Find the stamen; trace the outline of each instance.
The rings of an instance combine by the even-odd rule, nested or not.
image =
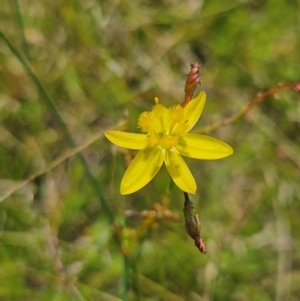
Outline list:
[[[151,119],[150,113],[146,111],[145,111],[141,113],[138,119],[138,126],[144,133],[150,131],[153,127],[153,121]]]
[[[165,107],[159,103],[157,103],[153,106],[152,111],[152,113],[155,118],[158,119],[161,125],[163,133],[164,131],[165,133],[164,122],[164,117]],[[158,98],[156,96],[155,101],[159,102],[158,101]]]
[[[176,122],[172,122],[171,126],[170,127],[169,133],[172,134],[173,132],[173,130],[176,124]]]
[[[164,106],[158,103],[154,105],[152,109],[152,111],[155,117],[159,119],[163,117],[164,110]]]
[[[163,118],[160,118],[160,121],[163,133],[166,133],[165,129],[164,122]]]
[[[171,119],[175,122],[181,122],[183,120],[184,116],[184,110],[181,105],[177,105],[175,106],[174,106],[169,109],[170,111]]]
[[[176,125],[183,122],[184,116],[184,110],[182,106],[178,105],[174,106],[172,106],[169,110],[172,123],[171,124],[169,133],[174,133],[173,130],[176,131]]]

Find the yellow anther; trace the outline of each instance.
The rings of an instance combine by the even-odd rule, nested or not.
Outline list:
[[[158,97],[155,97],[154,99],[156,105],[157,103],[158,105],[159,101]]]
[[[175,106],[174,106],[169,109],[170,111],[172,121],[178,123],[176,122],[181,122],[183,120],[184,116],[184,110],[182,106],[178,105],[177,105]]]
[[[153,128],[153,122],[152,120],[149,112],[145,111],[146,112],[141,113],[138,119],[138,126],[143,132],[147,132]]]
[[[164,106],[158,103],[157,103],[153,106],[152,111],[152,112],[155,117],[155,118],[159,119],[163,117],[164,110]]]

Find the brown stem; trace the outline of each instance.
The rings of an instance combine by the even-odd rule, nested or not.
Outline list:
[[[226,118],[220,121],[199,129],[195,132],[200,133],[207,133],[217,129],[222,126],[224,125],[228,125],[236,121],[240,118],[247,114],[253,107],[264,100],[268,96],[273,95],[277,93],[282,91],[287,90],[294,88],[297,91],[299,91],[300,82],[299,82],[287,85],[280,85],[279,87],[273,88],[265,92],[259,93],[238,112],[229,117]]]

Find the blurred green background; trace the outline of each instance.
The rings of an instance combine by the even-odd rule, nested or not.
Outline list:
[[[217,300],[299,300],[300,292],[300,101],[299,93],[291,89],[267,98],[244,117],[209,134],[230,144],[235,150],[234,156],[218,161],[187,161],[198,183],[197,195],[191,197],[200,216],[203,237],[207,242],[208,254],[202,255],[185,232],[182,213],[183,195],[171,182],[165,168],[141,191],[125,197],[119,194],[119,185],[127,164],[136,153],[115,147],[102,136],[103,131],[125,120],[125,130],[137,132],[136,123],[139,113],[150,108],[156,95],[167,106],[183,102],[184,84],[192,62],[200,62],[202,85],[196,89],[206,91],[208,100],[203,114],[196,129],[214,123],[239,111],[258,93],[283,84],[293,83],[300,80],[300,2],[295,0],[204,1],[188,0],[142,1],[120,0],[40,0],[1,0],[0,13],[0,198],[31,175],[35,178],[0,202],[0,300],[176,300],[206,301]],[[99,138],[81,152],[81,156],[70,154],[56,166],[43,170],[56,159],[95,135]],[[30,76],[24,62],[37,77]],[[154,218],[153,208],[158,212]]]

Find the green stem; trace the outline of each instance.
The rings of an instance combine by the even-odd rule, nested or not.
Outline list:
[[[71,146],[76,146],[75,141],[68,129],[59,112],[54,102],[38,78],[34,73],[29,64],[21,55],[18,51],[10,42],[4,33],[0,30],[0,37],[7,45],[11,51],[19,61],[22,65],[25,70],[36,86],[41,96],[49,110],[51,111],[59,123],[64,134],[67,138]],[[89,180],[92,186],[99,197],[102,205],[106,213],[111,224],[113,224],[114,220],[114,215],[104,197],[95,178],[92,173],[86,161],[81,153],[76,154],[82,163],[84,167]]]
[[[123,255],[123,280],[124,278],[123,285],[123,301],[128,301],[128,297],[129,283],[129,258],[127,256]]]
[[[28,46],[25,38],[24,31],[24,27],[22,15],[19,4],[18,0],[14,0],[11,2],[13,2],[15,13],[16,18],[17,22],[18,25],[20,30],[22,42],[22,46],[27,60],[30,61],[30,58]]]

